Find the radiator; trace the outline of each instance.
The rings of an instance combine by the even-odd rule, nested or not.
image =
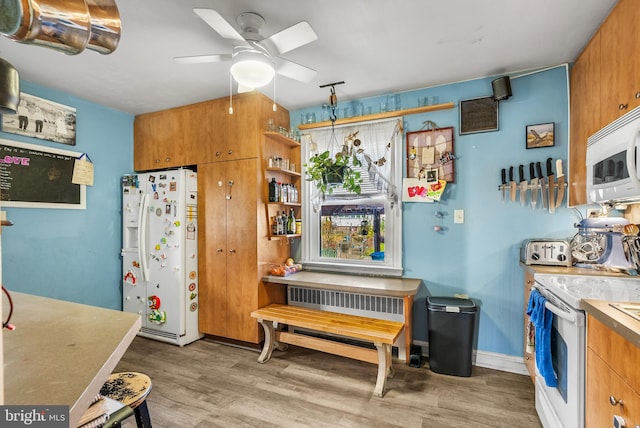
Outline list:
[[[405,322],[405,311],[403,298],[355,293],[303,287],[288,286],[288,304],[294,306],[300,306],[315,309],[335,312],[401,322]],[[405,337],[402,333],[394,344],[398,349],[398,358],[405,361]]]

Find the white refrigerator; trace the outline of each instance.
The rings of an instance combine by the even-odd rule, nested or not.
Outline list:
[[[123,311],[140,314],[142,318],[142,327],[138,335],[182,346],[197,340],[203,336],[198,330],[198,311],[197,202],[197,172],[185,169],[178,169],[127,175],[122,177],[123,245],[122,254],[123,265],[122,274]]]

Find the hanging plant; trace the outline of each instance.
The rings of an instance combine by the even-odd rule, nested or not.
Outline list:
[[[313,155],[305,165],[307,180],[315,183],[316,187],[323,195],[332,193],[334,188],[341,184],[343,189],[351,193],[360,194],[362,180],[360,171],[355,170],[354,167],[359,167],[363,165],[355,155],[349,156],[338,152],[334,158],[328,150],[322,153]]]

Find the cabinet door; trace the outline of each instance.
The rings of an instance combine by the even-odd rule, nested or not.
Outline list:
[[[611,122],[640,104],[640,99],[636,98],[636,94],[640,91],[640,84],[637,79],[640,74],[637,72],[640,61],[636,53],[640,47],[640,30],[637,23],[640,18],[640,9],[636,0],[621,0],[602,25],[600,30],[602,47],[601,52],[602,75],[601,100],[602,98],[601,127]]]
[[[258,343],[259,339],[258,323],[250,316],[250,312],[258,308],[258,291],[259,287],[257,269],[257,222],[258,202],[257,195],[259,191],[258,176],[260,172],[257,159],[248,159],[229,162],[224,163],[227,167],[226,179],[227,183],[234,182],[230,189],[230,198],[226,200],[228,260],[227,265],[228,305],[228,324],[227,337],[247,342]]]
[[[529,317],[526,313],[528,306],[529,299],[532,287],[534,283],[534,273],[525,267],[524,298],[524,362],[532,380],[535,384],[535,355],[530,350],[528,344],[528,334],[535,334],[533,327],[529,328]]]
[[[586,149],[588,137],[601,128],[600,109],[601,105],[600,100],[600,34],[596,33],[576,62],[570,73],[571,139],[569,154],[569,206],[581,205],[587,203],[586,186]]]
[[[180,108],[150,113],[136,116],[134,123],[134,169],[137,171],[154,170],[193,164],[185,159],[185,146],[183,129],[185,124],[186,114],[185,109]]]
[[[199,248],[198,260],[200,276],[200,294],[199,327],[201,332],[218,336],[226,336],[228,319],[227,270],[227,256],[228,248],[227,244],[226,227],[227,218],[226,214],[225,199],[227,190],[225,185],[226,171],[224,164],[198,164],[199,234],[198,238]]]
[[[586,428],[597,428],[613,426],[614,415],[622,417],[625,421],[627,427],[633,427],[640,424],[640,396],[603,360],[591,348],[587,348],[587,363],[586,410]],[[610,398],[621,400],[623,404],[611,405]]]

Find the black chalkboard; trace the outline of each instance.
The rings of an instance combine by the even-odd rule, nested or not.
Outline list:
[[[85,209],[85,186],[71,183],[75,159],[79,157],[80,153],[6,140],[0,140],[0,198],[2,206],[11,207],[71,208],[78,209]]]

